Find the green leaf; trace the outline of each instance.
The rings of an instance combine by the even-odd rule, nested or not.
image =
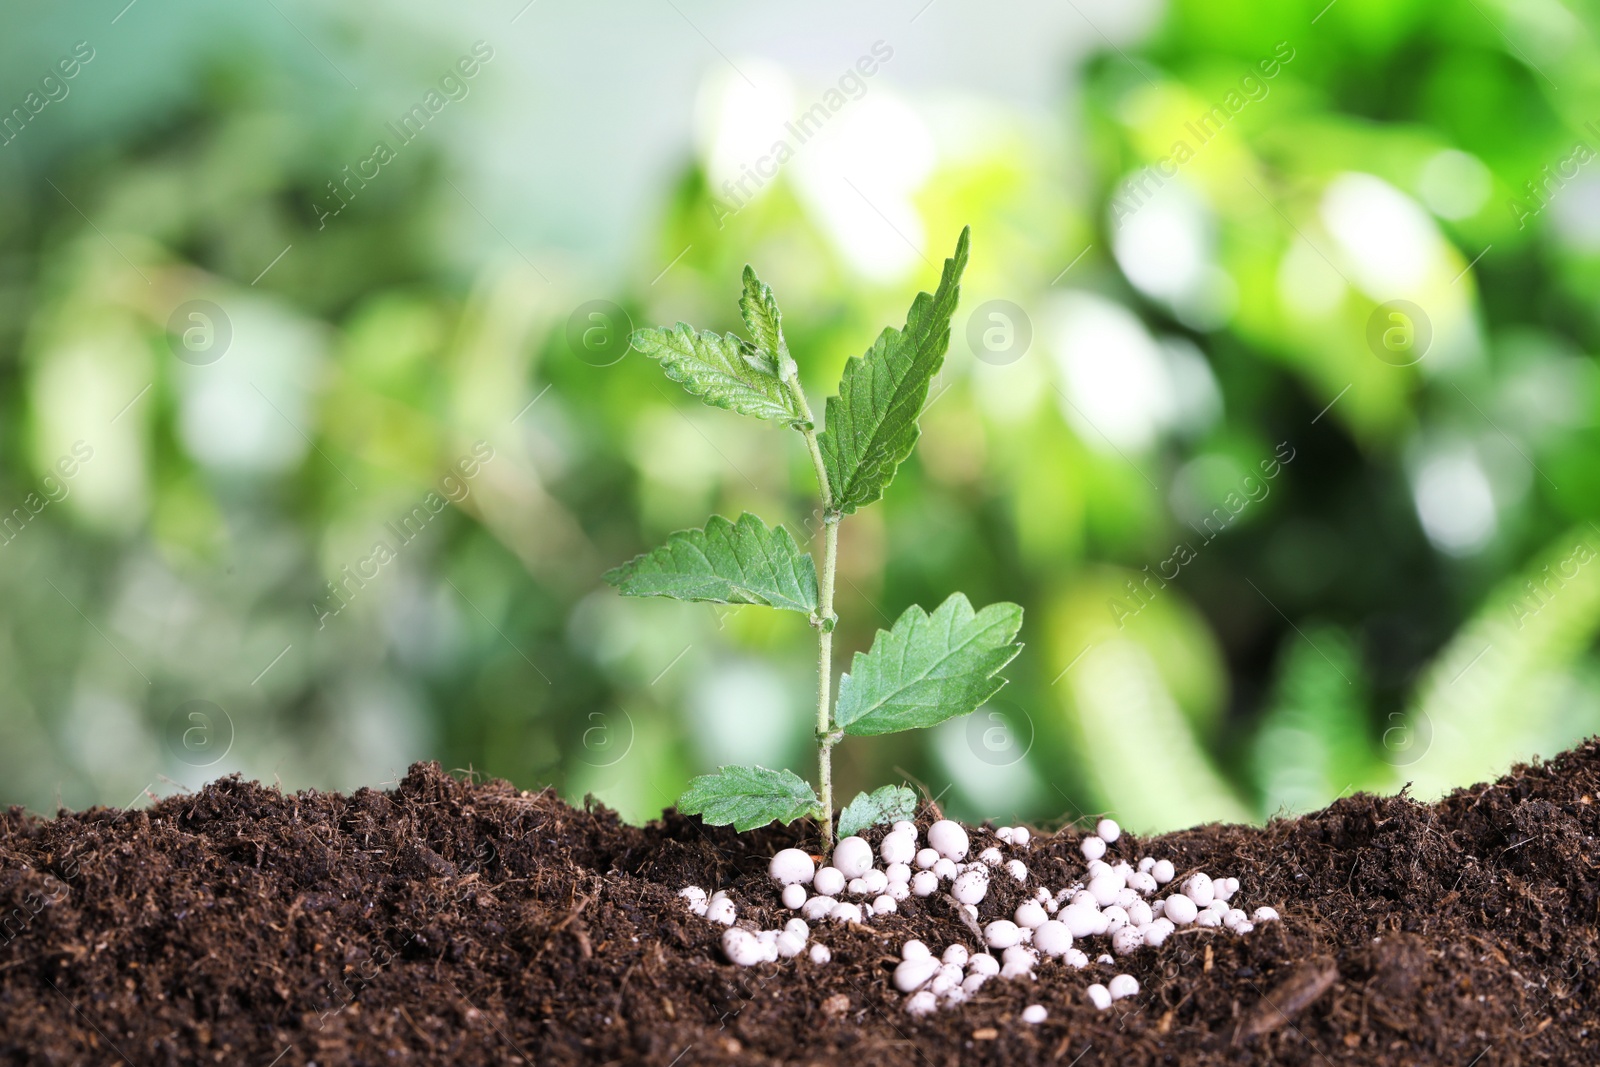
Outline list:
[[[633,347],[649,358],[658,360],[669,377],[708,404],[764,419],[793,422],[801,418],[796,401],[779,376],[777,359],[731,333],[722,335],[709,331],[697,331],[681,321],[672,329],[645,328],[634,331]]]
[[[948,598],[931,616],[915,605],[906,610],[889,631],[879,631],[869,652],[854,655],[851,672],[841,679],[835,719],[848,735],[873,735],[927,727],[977,709],[1007,683],[996,674],[1020,652],[1022,646],[1014,641],[1022,622],[1022,608],[1012,603],[995,603],[976,613],[964,595],[957,593]]]
[[[759,280],[751,266],[745,265],[743,277],[743,291],[740,301],[741,312],[754,344],[770,361],[780,378],[789,377],[792,362],[781,329],[782,316],[770,288]]]
[[[740,832],[764,826],[775,820],[787,824],[803,817],[820,814],[820,804],[809,783],[787,770],[773,770],[761,767],[724,766],[715,774],[696,777],[678,800],[678,809],[685,814],[699,814],[705,823],[715,825],[731,824]]]
[[[846,364],[838,395],[827,400],[825,425],[819,441],[835,507],[846,514],[879,499],[920,436],[917,421],[927,397],[930,382],[941,367],[948,347],[951,319],[959,299],[959,280],[968,260],[969,229],[963,229],[953,258],[946,260],[936,294],[919,293],[912,304],[903,332],[887,327],[864,357],[852,357]]]
[[[917,794],[905,786],[892,785],[882,787],[869,794],[861,792],[844,808],[839,817],[838,836],[842,838],[853,835],[874,825],[891,823],[897,820],[910,818],[915,812],[917,804]]]
[[[751,604],[809,613],[819,608],[817,573],[811,555],[801,552],[789,532],[781,524],[769,530],[758,517],[746,512],[735,523],[717,515],[703,528],[674,532],[662,546],[606,573],[605,580],[628,596],[664,596],[680,600],[735,604]]]

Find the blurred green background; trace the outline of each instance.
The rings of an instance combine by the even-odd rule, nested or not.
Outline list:
[[[909,777],[963,817],[1042,820],[1108,810],[1141,829],[1305,810],[1359,788],[1441,793],[1600,729],[1600,390],[1593,357],[1600,306],[1600,18],[1584,5],[1408,0],[1007,6],[1005,13],[919,0],[880,7],[680,4],[323,7],[283,0],[252,8],[117,1],[0,14],[0,804],[136,804],[235,771],[289,788],[379,785],[424,757],[654,817],[694,774],[737,760],[811,772],[814,641],[803,620],[785,614],[621,599],[598,576],[673,531],[746,509],[804,531],[815,488],[798,436],[700,405],[624,345],[629,323],[736,328],[739,268],[751,261],[778,293],[790,342],[819,411],[843,365],[904,311],[970,222],[973,259],[919,449],[881,504],[846,520],[841,537],[840,644],[858,650],[912,602],[1017,600],[1028,612],[1012,683],[991,707],[927,733],[847,742],[835,767],[844,793]]]

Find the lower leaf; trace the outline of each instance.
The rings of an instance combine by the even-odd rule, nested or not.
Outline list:
[[[820,815],[821,805],[810,784],[790,771],[755,767],[724,766],[717,773],[696,777],[677,801],[680,812],[700,815],[705,823],[715,825],[732,825],[739,831],[751,830],[776,821],[787,824],[803,817]]]

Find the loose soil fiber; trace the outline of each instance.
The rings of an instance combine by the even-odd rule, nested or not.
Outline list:
[[[231,778],[137,811],[95,809],[44,820],[13,809],[0,818],[0,1064],[595,1064],[802,1063],[862,1065],[1095,1064],[1590,1064],[1600,1061],[1600,870],[1600,741],[1565,754],[1431,804],[1358,794],[1317,813],[1256,828],[1214,825],[1145,840],[1125,834],[1108,858],[1152,855],[1243,880],[1242,901],[1275,906],[1284,917],[1245,936],[1190,927],[1109,967],[1042,964],[1037,982],[992,980],[963,1006],[913,1019],[888,980],[902,941],[918,936],[935,948],[974,941],[942,898],[912,899],[866,926],[813,925],[834,960],[819,966],[802,957],[741,970],[723,961],[719,927],[691,914],[676,894],[685,884],[727,889],[746,918],[771,928],[786,919],[764,868],[779,847],[816,847],[815,829],[804,824],[741,835],[674,814],[642,828],[499,782],[473,784],[418,763],[394,792],[288,794]],[[1052,889],[1082,875],[1078,830],[1037,836],[1024,858]],[[1100,1013],[1082,991],[1119,970],[1136,975],[1143,991]],[[1025,891],[1001,873],[981,908],[982,922],[1009,914]],[[1018,1018],[1030,1002],[1048,1007],[1048,1021],[1031,1027]],[[973,851],[994,841],[975,829]]]

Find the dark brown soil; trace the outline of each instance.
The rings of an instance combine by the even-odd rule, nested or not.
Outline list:
[[[472,785],[418,764],[395,792],[286,794],[232,779],[140,811],[64,812],[48,822],[12,809],[0,822],[0,1062],[22,1064],[394,1064],[619,1063],[1026,1064],[1594,1064],[1600,1057],[1600,877],[1595,858],[1600,824],[1600,741],[1563,756],[1430,805],[1362,795],[1263,829],[1216,825],[1116,846],[1123,857],[1148,853],[1242,878],[1244,900],[1277,906],[1284,918],[1247,936],[1190,928],[1117,964],[1141,979],[1143,992],[1100,1013],[1084,1002],[1083,989],[1112,970],[1041,967],[1039,982],[991,980],[969,1004],[919,1020],[907,1015],[887,980],[900,942],[917,935],[936,947],[967,937],[937,896],[861,927],[818,926],[833,963],[787,960],[743,970],[722,961],[718,927],[692,915],[674,894],[685,884],[728,888],[746,917],[777,925],[783,917],[763,871],[775,849],[809,840],[801,826],[740,835],[677,816],[640,828],[499,782]],[[1028,864],[1054,886],[1082,868],[1073,831],[1036,838]],[[1013,885],[983,903],[984,921],[1015,905]],[[1017,1016],[1033,1001],[1050,1009],[1046,1023],[1028,1027]]]

